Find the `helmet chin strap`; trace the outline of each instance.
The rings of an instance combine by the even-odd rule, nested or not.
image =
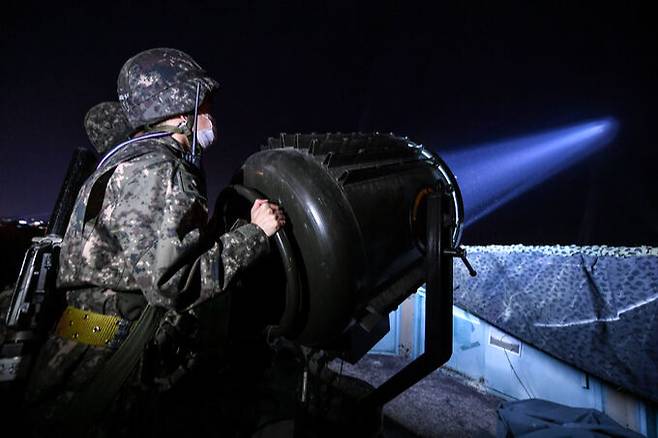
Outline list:
[[[163,132],[168,132],[174,134],[181,134],[190,139],[192,134],[192,132],[188,126],[186,121],[182,121],[176,126],[168,125],[164,124],[156,125],[146,125],[143,131],[150,132],[154,131]]]

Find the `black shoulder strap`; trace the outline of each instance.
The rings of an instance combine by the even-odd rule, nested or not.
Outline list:
[[[100,212],[105,195],[107,185],[117,166],[116,164],[106,171],[99,177],[95,180],[91,189],[89,192],[86,204],[83,226],[87,224],[89,220],[96,218]]]

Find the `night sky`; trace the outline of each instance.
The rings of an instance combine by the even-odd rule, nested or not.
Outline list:
[[[655,16],[635,3],[606,6],[602,3],[557,2],[541,7],[521,3],[445,5],[433,1],[431,7],[399,1],[360,2],[334,1],[183,1],[105,2],[103,7],[78,4],[30,7],[26,2],[3,2],[0,37],[3,58],[0,67],[0,116],[3,126],[0,141],[0,217],[48,216],[74,147],[88,144],[82,123],[86,111],[99,101],[116,100],[116,77],[123,62],[141,50],[154,47],[175,47],[189,53],[223,85],[214,103],[221,139],[204,158],[212,200],[247,156],[257,151],[266,138],[280,132],[381,131],[403,135],[440,153],[517,136],[522,136],[598,118],[613,117],[619,122],[619,132],[613,144],[512,201],[465,230],[464,243],[658,245],[658,195],[655,127],[657,53]]]

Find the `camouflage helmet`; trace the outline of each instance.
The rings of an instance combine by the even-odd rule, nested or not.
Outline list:
[[[84,120],[84,127],[91,143],[99,154],[103,154],[111,147],[128,139],[131,130],[118,102],[101,102],[90,109],[87,113]]]
[[[197,82],[200,84],[199,102],[218,88],[219,84],[213,79],[187,54],[179,50],[168,48],[156,48],[144,51],[130,58],[123,66],[118,76],[117,87],[119,102],[129,124],[133,130],[148,124],[152,124],[180,114],[194,112]]]

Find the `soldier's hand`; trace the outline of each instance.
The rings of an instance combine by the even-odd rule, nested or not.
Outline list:
[[[257,199],[254,203],[251,209],[251,223],[257,225],[265,232],[268,237],[273,235],[280,228],[285,225],[285,216],[279,206],[273,203],[271,203],[266,199]]]

